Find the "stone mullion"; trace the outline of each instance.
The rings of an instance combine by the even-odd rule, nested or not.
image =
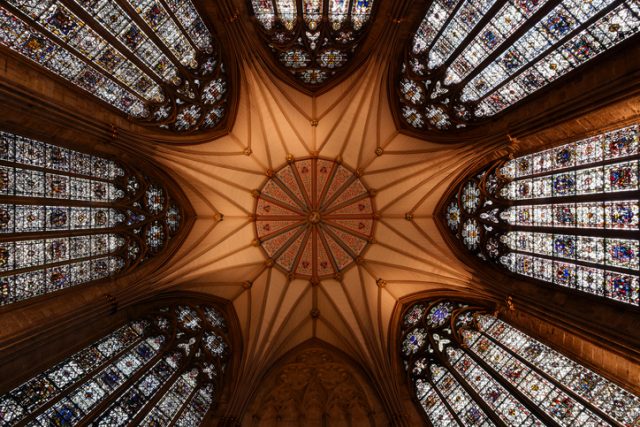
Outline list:
[[[556,387],[581,404],[586,408],[607,422],[612,425],[620,425],[621,423],[611,417],[603,411],[596,407],[588,401],[567,387],[558,380],[552,377],[545,371],[541,369],[504,345],[499,341],[484,331],[480,331],[481,335],[484,336],[500,348],[501,348],[514,358],[519,361],[544,378]]]
[[[577,172],[583,170],[606,166],[611,164],[628,162],[640,159],[640,155],[636,154],[636,155],[605,159],[600,161],[578,165],[573,165],[565,168],[533,173],[519,177],[514,178],[513,181],[519,181],[527,179],[567,173],[575,171]],[[549,149],[557,149],[565,145],[575,146],[584,140],[579,140],[574,142],[565,144],[563,144]],[[543,151],[539,151],[531,154],[538,154]],[[600,134],[599,137],[604,137],[605,134]],[[603,146],[603,156],[605,155]]]
[[[436,42],[440,39],[443,33],[446,29],[450,23],[454,19],[464,3],[465,3],[465,0],[460,0],[458,4],[456,5],[440,28],[440,29],[435,37],[423,51],[424,52],[418,55],[423,55],[428,59],[428,55],[427,53],[431,51]],[[420,79],[423,80],[428,80],[427,76],[421,76]],[[421,26],[424,19],[424,17],[420,22],[417,29]],[[425,17],[429,10],[431,6],[425,11]],[[417,55],[411,53],[410,56],[416,57]],[[413,37],[411,37],[410,41],[413,42]]]
[[[0,243],[13,242],[27,240],[34,240],[72,237],[87,236],[102,234],[115,234],[131,236],[133,235],[130,228],[123,226],[116,226],[118,227],[106,228],[78,229],[74,230],[57,230],[33,232],[15,233],[0,234]]]
[[[297,22],[302,25],[303,29],[305,24],[304,21],[304,10],[302,2],[302,0],[294,0],[296,6],[297,14]]]
[[[25,14],[18,8],[12,5],[7,2],[3,2],[3,7],[8,9],[12,13],[17,16],[30,27],[35,29],[56,44],[71,53],[81,61],[88,67],[96,71],[102,76],[112,81],[117,83],[119,87],[125,88],[128,93],[137,98],[146,105],[149,101],[127,84],[119,80],[109,72],[104,70],[75,49],[66,42],[59,38],[42,25],[30,17]],[[72,84],[72,85],[84,90],[84,89],[76,85],[72,80],[68,80],[60,75],[56,74],[36,61],[37,64],[47,72]],[[107,102],[101,99],[102,102]]]
[[[40,171],[46,173],[62,175],[74,178],[81,178],[94,181],[98,181],[107,183],[111,183],[115,185],[117,178],[113,179],[81,174],[69,171],[58,170],[54,169],[44,166],[38,166],[27,164],[20,163],[16,161],[4,160],[0,160],[0,165],[13,168]],[[60,146],[55,145],[56,148],[65,148]]]
[[[558,423],[545,412],[536,404],[527,397],[514,385],[508,381],[491,366],[473,351],[469,350],[465,343],[462,347],[467,355],[473,359],[482,369],[502,386],[514,397],[521,403],[534,415],[542,421],[547,426],[562,427]]]
[[[93,207],[98,208],[131,209],[126,203],[120,200],[114,201],[75,200],[67,198],[56,198],[40,196],[28,196],[14,195],[10,196],[0,195],[0,203],[7,204],[45,206],[56,207],[60,206],[69,207]]]
[[[521,27],[517,29],[507,38],[492,52],[476,66],[473,69],[469,74],[458,83],[452,86],[456,92],[461,91],[478,73],[484,69],[503,53],[509,46],[513,46],[514,42],[516,41],[534,26],[539,21],[560,4],[562,3],[562,0],[551,0],[546,4],[544,5],[524,22]],[[510,78],[504,81],[510,81]],[[479,100],[474,102],[481,102]]]
[[[480,31],[495,17],[497,13],[504,5],[509,3],[510,0],[503,1],[498,0],[485,14],[463,39],[448,57],[436,70],[437,75],[436,79],[440,79],[444,80],[447,71],[451,65],[463,51],[466,47],[470,45],[477,36]],[[442,31],[438,35],[442,34],[445,28],[443,27]]]
[[[196,53],[196,55],[201,52],[200,48],[196,44],[194,40],[192,40],[191,36],[186,30],[183,26],[181,21],[177,18],[172,10],[167,5],[165,0],[158,0],[168,14],[170,18],[182,33],[182,34],[188,41]]]
[[[13,269],[1,272],[0,271],[0,276],[14,275],[27,273],[35,271],[50,269],[66,265],[69,265],[82,262],[89,261],[101,258],[106,258],[120,255],[124,260],[124,254],[125,248],[117,249],[119,250],[98,255],[92,255],[85,257],[66,260],[54,263],[47,263],[34,266],[17,269]],[[116,272],[110,272],[109,276],[113,275]],[[93,279],[90,281],[99,280],[97,279]],[[56,290],[54,288],[51,292]]]
[[[129,421],[128,425],[133,426],[139,426],[146,415],[147,416],[155,406],[165,395],[168,391],[185,371],[188,366],[193,362],[194,356],[197,352],[202,342],[203,329],[201,329],[198,333],[191,352],[183,363],[180,363],[175,372],[161,386],[154,394],[150,400],[140,408],[137,415]]]
[[[605,7],[599,12],[571,31],[564,37],[550,46],[530,61],[526,63],[518,70],[514,73],[510,75],[504,80],[475,101],[469,101],[473,104],[479,104],[493,93],[497,92],[524,72],[530,69],[533,64],[544,58],[584,30],[621,4],[621,2],[615,2]],[[460,88],[464,88],[473,77],[471,75],[458,84]],[[475,69],[478,70],[484,70],[483,64]],[[569,71],[574,70],[584,63],[584,62],[576,67],[570,68]],[[547,85],[555,81],[555,80],[550,81],[545,78]],[[527,96],[533,93],[531,91]]]
[[[107,397],[99,403],[91,410],[85,414],[77,425],[79,427],[84,427],[90,425],[90,423],[104,413],[111,405],[117,401],[119,397],[134,384],[152,367],[166,355],[173,346],[176,340],[176,321],[174,317],[172,324],[173,329],[170,338],[166,344],[159,349],[157,354],[143,365],[141,368],[116,389],[108,393]]]
[[[592,268],[596,268],[615,272],[628,275],[638,275],[637,271],[627,269],[620,267],[604,265],[604,264],[591,263],[575,259],[563,258],[540,254],[538,253],[531,253],[518,250],[510,250],[510,252],[528,256],[531,256],[557,262],[569,263],[585,267]]]
[[[443,395],[435,383],[431,374],[431,372],[428,372],[428,381],[431,386],[433,390],[439,398],[442,403],[447,409],[457,423],[460,427],[464,427],[465,425],[459,417],[455,410],[451,406],[448,400]],[[434,427],[440,427],[435,425],[434,425]],[[433,424],[429,418],[429,421]]]
[[[179,70],[178,75],[189,76],[191,78],[192,74],[181,62],[165,44],[154,31],[150,28],[148,24],[128,2],[127,0],[111,0],[116,2],[131,19],[158,49],[162,51],[169,60],[172,60],[173,65]],[[175,90],[175,86],[169,86],[173,90]]]
[[[170,421],[169,425],[166,427],[174,427],[180,418],[181,415],[185,412],[191,401],[200,389],[201,385],[199,381],[194,388],[194,389],[183,403],[174,416]]]
[[[560,426],[552,418],[539,408],[539,406],[530,400],[515,386],[505,379],[499,374],[496,375],[496,370],[492,367],[466,345],[459,333],[459,329],[455,327],[455,323],[459,316],[465,313],[471,313],[484,311],[486,307],[477,307],[471,306],[457,309],[452,312],[450,324],[454,340],[462,351],[478,364],[484,371],[498,383],[513,397],[521,403],[534,415],[544,422],[548,426]]]
[[[484,221],[482,222],[488,224],[503,232],[516,231],[522,231],[542,233],[547,233],[553,235],[570,235],[577,236],[598,237],[619,238],[623,239],[636,238],[640,238],[640,231],[631,229],[616,229],[594,228],[566,227],[540,226],[508,225],[491,223]]]
[[[60,390],[57,396],[43,404],[16,424],[17,427],[26,426],[41,414],[61,400],[69,395],[83,385],[94,378],[96,374],[97,374],[138,345],[144,341],[145,337],[140,337],[137,340],[95,368],[88,373],[78,382],[63,390]]]
[[[147,77],[152,80],[162,88],[164,88],[164,78],[154,71],[150,69],[148,65],[141,59],[122,44],[111,31],[100,23],[88,12],[74,1],[66,0],[57,0],[62,2],[65,6],[84,21],[88,26],[106,40],[107,42],[132,63],[142,70]]]
[[[446,355],[441,352],[431,333],[429,333],[428,338],[432,347],[438,356],[438,362],[442,364],[446,369],[457,381],[460,385],[467,393],[471,398],[472,401],[481,407],[486,416],[495,424],[500,427],[507,427],[507,425],[472,387],[470,387],[465,378],[461,376],[457,370],[450,363]]]

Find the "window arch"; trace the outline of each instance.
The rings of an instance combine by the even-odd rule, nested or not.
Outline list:
[[[9,0],[0,7],[0,44],[30,60],[76,87],[84,90],[140,123],[178,132],[189,132],[213,128],[220,124],[227,111],[227,95],[228,83],[217,42],[191,0],[144,0],[89,1],[71,0]]]
[[[227,335],[227,322],[214,306],[186,304],[161,308],[120,328],[0,397],[0,421],[3,425],[70,426],[91,421],[91,425],[110,426],[137,426],[172,425],[188,427],[198,426],[211,407],[215,405],[222,378],[231,350]]]
[[[50,144],[22,136],[0,131],[0,306],[6,305],[63,289],[113,276],[128,271],[161,251],[180,229],[183,212],[161,185],[143,174],[136,172],[113,160]]]
[[[537,0],[483,1],[434,0],[414,36],[403,63],[399,88],[401,111],[404,121],[413,128],[441,130],[459,128],[497,114],[633,36],[640,30],[640,6],[633,0],[565,0],[559,1]]]
[[[633,125],[553,148],[522,156],[510,161],[499,160],[488,166],[480,173],[465,180],[447,205],[445,215],[448,226],[468,251],[516,274],[542,282],[570,288],[634,305],[639,305],[639,260],[640,242],[637,237],[639,220],[638,170],[640,126]]]
[[[403,313],[401,354],[405,369],[415,398],[432,425],[516,425],[539,426],[608,425],[636,425],[640,420],[640,399],[622,388],[538,341],[493,315],[489,307],[451,299],[431,299],[412,304]]]
[[[253,12],[258,22],[260,32],[279,62],[300,81],[310,87],[316,87],[324,83],[352,58],[357,45],[361,42],[372,13],[374,0],[305,0],[301,2],[294,0],[251,0]]]

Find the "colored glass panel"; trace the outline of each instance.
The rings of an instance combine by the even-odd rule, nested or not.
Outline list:
[[[496,418],[508,425],[542,426],[554,423],[565,426],[582,425],[634,425],[640,421],[640,399],[631,393],[490,314],[496,309],[472,303],[440,298],[415,302],[404,310],[405,322],[400,326],[403,343],[412,341],[418,329],[427,344],[418,346],[407,352],[405,344],[399,349],[412,390],[426,418],[434,425],[492,425]],[[430,315],[446,306],[446,322],[433,322]]]
[[[319,86],[338,73],[353,56],[356,48],[363,38],[373,10],[374,0],[303,0],[299,11],[295,0],[252,0],[253,12],[257,19],[260,32],[276,58],[285,69],[301,82],[310,86]]]
[[[136,200],[141,189],[136,177],[127,175],[123,167],[112,160],[0,131],[0,234],[3,238],[0,248],[0,305],[9,304],[62,289],[110,277],[123,272],[141,257],[157,253],[180,228],[180,209],[172,203],[164,190],[158,185],[145,183],[145,208]],[[134,228],[146,228],[146,240],[141,240]]]
[[[401,108],[414,107],[415,115],[405,116],[405,121],[413,128],[438,130],[461,128],[499,113],[619,44],[636,36],[640,28],[640,8],[635,1],[592,0],[564,0],[550,8],[547,1],[510,1],[501,3],[486,0],[477,2],[463,1],[433,1],[414,35],[403,65],[399,88]],[[565,168],[583,159],[585,152],[550,151],[543,167]],[[632,153],[625,148],[625,140],[620,140],[622,156]],[[411,95],[417,91],[424,95],[418,98]],[[614,141],[611,146],[615,153],[618,142]],[[606,142],[600,148],[608,147]]]
[[[638,200],[631,198],[638,189],[638,149],[640,130],[635,124],[583,139],[497,163],[498,174],[485,172],[473,175],[462,183],[447,205],[444,216],[449,228],[467,249],[483,259],[488,259],[514,273],[552,284],[571,288],[627,303],[638,304],[637,286],[639,265],[638,252],[640,243],[637,239],[640,209]]]
[[[214,353],[206,352],[202,335],[213,333],[212,324],[203,321],[205,310],[209,313],[215,312],[215,318],[224,319],[214,307],[204,306],[188,307],[199,320],[195,329],[177,332],[183,325],[178,313],[188,308],[184,307],[167,307],[128,324],[76,353],[0,397],[0,421],[4,425],[26,424],[31,425],[75,425],[89,421],[99,425],[155,425],[154,421],[169,424],[175,419],[177,425],[198,426],[215,401],[213,392],[222,376],[229,351]],[[217,339],[228,349],[226,328],[215,326]]]
[[[103,1],[50,0],[36,1],[10,0],[0,8],[0,44],[34,62],[53,74],[86,91],[135,120],[174,131],[193,131],[215,127],[220,123],[226,111],[226,90],[214,101],[209,97],[208,82],[218,81],[226,85],[226,79],[213,37],[191,0],[177,0],[165,2],[153,0],[127,0],[128,4]],[[191,112],[197,109],[206,109],[207,114],[190,115],[190,120],[184,120],[185,112]]]

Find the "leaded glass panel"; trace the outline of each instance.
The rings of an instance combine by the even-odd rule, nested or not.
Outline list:
[[[227,77],[213,36],[191,0],[155,1],[122,0],[115,1],[45,0],[9,0],[0,7],[0,45],[15,52],[76,87],[88,92],[136,121],[172,131],[190,132],[217,127],[226,113]],[[68,160],[61,151],[53,161],[68,165]],[[217,84],[217,95],[211,97],[211,84]]]
[[[510,0],[506,2],[484,1],[433,1],[414,35],[403,64],[399,81],[399,97],[404,119],[412,128],[438,130],[460,128],[497,114],[581,66],[620,43],[635,37],[640,29],[640,7],[635,0],[564,0],[559,2]],[[548,152],[548,158],[541,163],[534,162],[534,166],[549,167],[569,167],[575,153]],[[597,156],[597,152],[579,152],[578,158],[592,155]]]
[[[374,0],[302,0],[302,10],[298,10],[295,0],[252,0],[253,12],[258,22],[260,32],[280,64],[306,86],[316,87],[324,83],[346,65],[363,37],[371,17]]]
[[[143,259],[159,252],[179,230],[181,218],[180,209],[161,186],[138,174],[127,170],[115,161],[28,138],[0,131],[0,306],[89,282],[110,277],[128,270]]]
[[[458,192],[449,203],[444,214],[448,227],[468,250],[512,272],[542,281],[636,305],[640,302],[638,283],[640,276],[638,228],[640,207],[638,197],[638,146],[640,142],[640,129],[637,124],[506,161],[499,161],[489,166],[479,180],[476,173],[459,187]]]
[[[640,422],[640,398],[490,314],[490,308],[444,298],[416,302],[405,309],[401,329],[402,348],[400,352],[413,394],[431,425],[471,426],[506,425],[528,426],[635,425]],[[438,310],[440,320],[434,323],[430,314]],[[411,351],[407,351],[406,342],[412,342]],[[416,330],[421,331],[419,340],[415,340]]]
[[[80,424],[122,426],[155,425],[154,420],[169,426],[173,421],[178,425],[198,426],[211,406],[215,403],[218,390],[230,352],[224,318],[217,309],[206,305],[165,307],[126,325],[32,378],[0,397],[0,421],[4,426],[23,425],[43,426],[58,425],[72,426]],[[223,351],[209,352],[202,337],[208,334],[215,335],[223,347]],[[200,321],[186,328],[181,315],[186,309]],[[211,315],[221,320],[214,324],[209,321]]]

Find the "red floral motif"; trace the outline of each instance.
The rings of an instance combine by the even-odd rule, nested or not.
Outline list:
[[[290,162],[273,173],[260,190],[258,203],[255,214],[257,234],[263,249],[277,266],[298,278],[317,279],[336,277],[362,254],[373,236],[375,219],[372,199],[367,188],[348,167],[329,160],[313,158]]]

